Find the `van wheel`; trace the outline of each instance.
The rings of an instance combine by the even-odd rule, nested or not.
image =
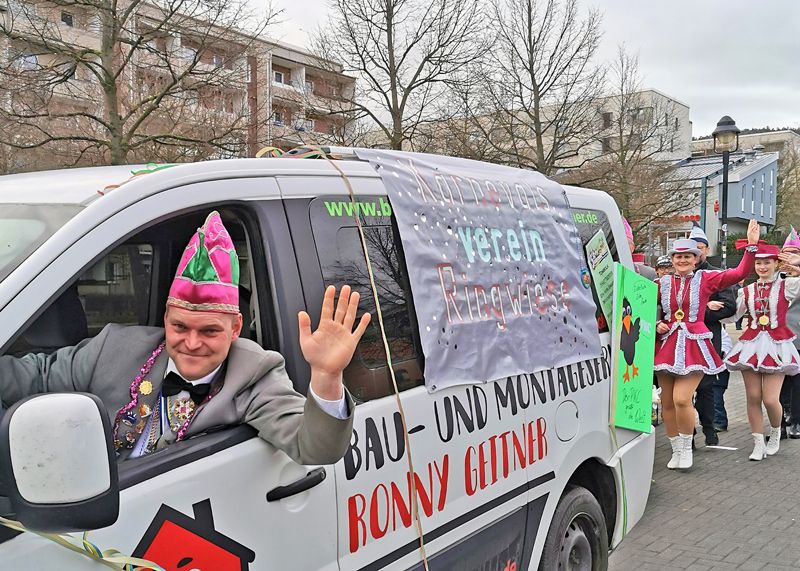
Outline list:
[[[604,516],[598,501],[587,489],[576,486],[568,488],[558,504],[546,537],[542,558],[539,567],[539,571],[605,571],[608,565],[608,535]]]

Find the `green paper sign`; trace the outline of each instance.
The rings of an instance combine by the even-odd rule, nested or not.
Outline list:
[[[614,295],[614,264],[609,247],[602,229],[596,232],[586,245],[585,249],[592,279],[606,321],[610,321],[613,316],[612,312]]]
[[[657,308],[657,285],[619,263],[615,263],[615,287],[613,333],[615,377],[611,416],[614,426],[646,433],[651,432],[652,390]]]

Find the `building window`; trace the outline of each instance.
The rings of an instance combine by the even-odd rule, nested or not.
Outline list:
[[[774,187],[774,171],[772,168],[770,171],[770,189],[773,189]]]
[[[755,179],[753,179],[751,185],[751,193],[752,191],[751,200],[751,214],[755,214],[755,201],[756,183]]]
[[[305,88],[306,92],[310,94],[313,93],[314,89],[314,85],[313,81],[307,80],[305,82]]]
[[[601,140],[602,144],[602,152],[611,152],[612,150],[611,142],[611,138],[607,137]]]
[[[275,110],[273,113],[273,123],[276,125],[283,125],[284,123],[284,116],[283,112],[279,110]]]
[[[61,14],[61,22],[65,24],[65,25],[69,27],[73,27],[74,25],[74,19],[73,14],[69,13],[71,12],[62,11]]]
[[[273,74],[274,74],[273,79],[275,83],[285,84],[284,77],[284,73],[280,71],[274,71]]]
[[[221,68],[224,64],[224,57],[220,54],[213,54],[212,58],[212,62],[215,68]]]
[[[37,55],[30,53],[26,53],[20,55],[17,59],[19,67],[23,70],[30,71],[38,69],[38,59]]]
[[[613,116],[611,112],[603,112],[602,115],[602,122],[603,128],[607,128],[611,127]]]
[[[676,131],[676,133],[679,129],[679,121],[677,117],[675,117],[674,120],[674,131]]]
[[[745,206],[746,188],[746,184],[741,185],[741,205],[740,210],[743,214],[745,211]]]

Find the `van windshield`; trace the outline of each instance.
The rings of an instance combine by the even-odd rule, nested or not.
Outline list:
[[[8,275],[71,218],[77,214],[83,207],[76,205],[50,204],[6,204],[0,203],[0,281],[4,280]]]

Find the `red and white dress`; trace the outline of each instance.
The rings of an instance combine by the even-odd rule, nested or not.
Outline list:
[[[781,279],[776,277],[773,281],[758,281],[741,289],[737,301],[736,320],[743,315],[748,315],[751,322],[725,360],[727,367],[731,370],[748,370],[766,374],[778,374],[795,375],[800,373],[800,356],[794,344],[795,334],[787,325],[786,314],[791,302],[797,303],[800,296],[800,278],[791,278]]]
[[[699,270],[690,276],[666,275],[658,280],[660,304],[663,312],[663,319],[671,328],[657,339],[654,371],[666,371],[679,376],[701,371],[705,374],[715,374],[725,369],[724,364],[712,345],[712,334],[704,323],[705,310],[711,295],[742,280],[753,270],[756,247],[748,247],[738,267],[725,270]]]

